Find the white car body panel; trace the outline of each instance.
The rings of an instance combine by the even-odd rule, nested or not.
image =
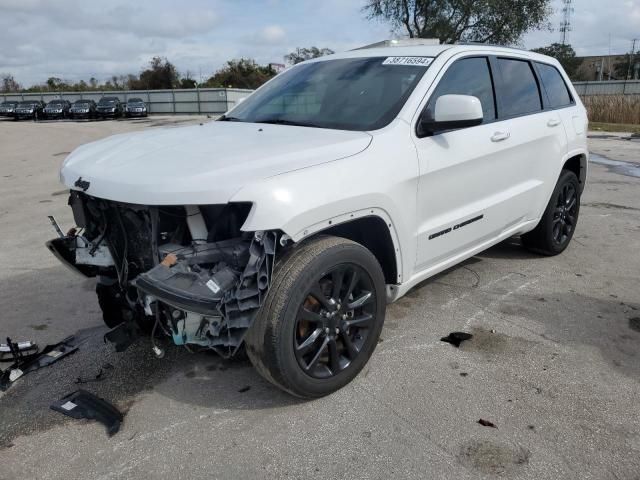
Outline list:
[[[136,204],[157,205],[194,205],[226,203],[245,183],[290,171],[355,155],[368,147],[372,137],[368,133],[274,125],[222,122],[210,122],[200,125],[117,135],[79,147],[66,158],[61,170],[61,181],[70,188],[77,189],[75,182],[80,178],[91,183],[87,193],[100,198]]]
[[[426,56],[435,58],[395,119],[385,127],[368,133],[275,125],[228,122],[212,122],[204,125],[116,136],[78,148],[66,159],[61,172],[62,182],[73,190],[79,177],[90,183],[87,194],[105,199],[152,205],[199,205],[250,201],[253,206],[242,229],[246,231],[281,230],[296,242],[326,228],[364,216],[378,216],[389,226],[396,257],[398,277],[396,284],[388,286],[388,300],[396,300],[417,283],[511,236],[532,230],[543,213],[565,161],[578,156],[588,159],[586,139],[587,121],[584,107],[557,61],[535,53],[485,46],[422,46],[357,50],[310,61],[319,62],[335,58],[406,56]],[[573,106],[495,122],[420,139],[415,135],[417,119],[442,75],[455,60],[470,55],[499,55],[545,62],[558,67],[576,102]],[[441,238],[428,236],[482,214],[482,219]],[[504,141],[490,141],[496,132],[509,133]],[[587,172],[585,163],[580,177],[584,187]]]

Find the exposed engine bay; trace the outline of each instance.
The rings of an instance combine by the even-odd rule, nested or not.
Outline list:
[[[76,225],[65,236],[52,219],[60,237],[47,242],[47,246],[64,264],[88,277],[98,277],[97,292],[105,323],[130,335],[143,331],[151,332],[152,340],[158,335],[170,336],[175,344],[209,348],[226,357],[233,355],[241,345],[245,334],[262,304],[270,283],[279,236],[277,232],[241,232],[241,228],[252,206],[244,203],[200,206],[149,206],[129,204],[96,198],[73,190],[69,199]]]

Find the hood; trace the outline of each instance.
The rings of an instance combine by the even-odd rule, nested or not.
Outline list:
[[[68,156],[61,169],[61,180],[69,189],[84,190],[88,194],[96,197],[130,203],[152,205],[194,205],[227,203],[236,192],[250,182],[354,155],[366,149],[372,138],[368,133],[292,126],[215,121],[204,124],[177,128],[160,129],[114,136],[79,147]]]

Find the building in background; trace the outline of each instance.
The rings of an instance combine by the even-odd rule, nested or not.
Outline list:
[[[635,80],[640,79],[640,52],[633,55],[626,54],[616,55],[592,56],[578,57],[582,62],[578,68],[575,77],[576,80],[587,81],[625,80],[626,79]]]

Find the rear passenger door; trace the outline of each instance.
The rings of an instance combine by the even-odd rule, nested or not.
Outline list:
[[[499,72],[497,95],[500,122],[510,134],[509,142],[516,162],[521,170],[519,176],[513,176],[514,182],[520,182],[517,188],[524,207],[524,220],[536,220],[542,215],[557,181],[562,161],[567,152],[567,136],[559,111],[549,108],[547,95],[543,85],[536,64],[525,59],[498,57],[493,60]],[[520,205],[520,201],[513,204]]]
[[[558,69],[553,65],[540,62],[536,62],[535,66],[543,88],[544,93],[543,98],[546,110],[556,110],[562,120],[567,137],[568,143],[568,150],[581,149],[584,143],[584,139],[587,134],[584,111],[577,104],[568,86],[564,77]]]

